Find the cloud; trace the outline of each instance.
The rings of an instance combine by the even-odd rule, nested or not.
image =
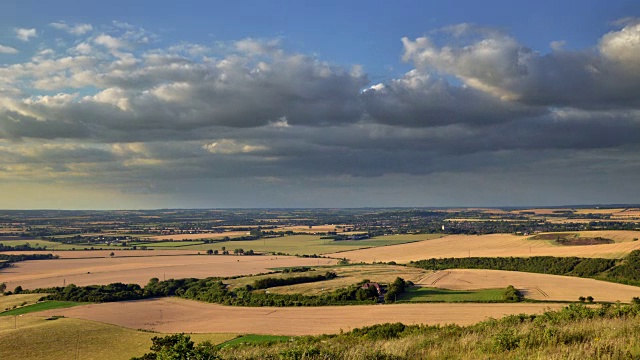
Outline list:
[[[14,54],[18,53],[18,50],[12,47],[1,45],[0,46],[0,54]]]
[[[25,28],[18,28],[14,31],[16,32],[16,37],[20,40],[24,41],[28,41],[32,38],[35,38],[37,35],[36,29],[34,28],[29,29]]]
[[[626,21],[621,29],[609,32],[602,37],[598,45],[582,51],[567,51],[558,46],[549,54],[541,54],[521,44],[506,34],[469,25],[460,27],[456,32],[445,33],[443,45],[438,45],[435,37],[423,37],[412,40],[403,38],[404,58],[425,71],[435,71],[456,77],[468,86],[502,99],[535,106],[564,106],[584,108],[605,108],[613,106],[639,106],[639,99],[635,95],[640,89],[640,23]]]
[[[314,56],[286,51],[280,40],[243,39],[215,48],[186,42],[166,46],[156,43],[151,33],[129,24],[116,23],[99,34],[83,33],[66,49],[44,45],[31,59],[0,66],[0,178],[66,181],[125,189],[132,183],[144,189],[126,191],[185,192],[207,189],[221,183],[237,188],[267,183],[296,184],[301,189],[312,185],[330,190],[332,183],[356,191],[359,182],[386,184],[386,190],[413,177],[439,179],[447,174],[481,175],[488,180],[494,173],[523,180],[537,170],[548,175],[573,172],[596,178],[597,169],[615,169],[639,178],[640,97],[636,22],[622,22],[587,49],[570,51],[559,43],[547,54],[538,53],[503,32],[464,24],[441,29],[419,39],[403,39],[403,58],[414,67],[399,77],[375,84],[371,83],[363,66],[340,66]],[[61,23],[52,26],[67,31],[71,26]],[[421,183],[413,183],[405,187],[420,190]]]
[[[94,43],[98,45],[101,45],[111,50],[117,50],[121,48],[127,47],[127,43],[124,41],[115,37],[109,36],[111,35],[101,34],[94,39]]]
[[[93,26],[90,24],[82,24],[70,25],[64,22],[55,22],[50,24],[53,28],[64,31],[70,34],[78,36],[83,35],[93,30]]]

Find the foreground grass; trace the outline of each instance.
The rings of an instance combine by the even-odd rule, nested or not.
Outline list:
[[[6,360],[31,359],[99,359],[112,360],[129,359],[135,356],[140,356],[149,351],[152,337],[164,335],[155,333],[131,330],[111,325],[84,320],[63,318],[47,321],[40,317],[30,316],[17,317],[17,329],[14,329],[14,317],[0,317],[0,359]],[[197,343],[208,340],[215,344],[224,342],[238,336],[233,334],[195,334],[190,337]]]
[[[640,328],[638,324],[640,307],[617,305],[595,308],[573,305],[562,310],[550,312],[540,315],[513,315],[500,320],[491,319],[468,327],[452,326],[405,326],[401,324],[384,324],[356,330],[345,334],[295,338],[289,342],[247,345],[220,349],[222,359],[395,359],[399,360],[410,359],[632,359],[640,357]]]
[[[507,289],[500,289],[464,290],[453,290],[436,288],[420,287],[408,287],[405,293],[401,294],[398,299],[399,302],[493,302],[502,301],[503,295]]]
[[[47,310],[66,308],[82,305],[86,305],[87,303],[80,302],[64,301],[45,301],[39,303],[28,305],[14,309],[2,312],[0,312],[0,316],[11,316],[27,314],[29,313]]]

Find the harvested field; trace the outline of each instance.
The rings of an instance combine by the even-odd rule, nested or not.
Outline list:
[[[509,314],[530,313],[540,313],[550,308],[554,310],[563,306],[559,304],[514,303],[510,304],[412,304],[309,307],[287,307],[283,308],[261,307],[231,307],[175,298],[158,299],[113,303],[97,304],[32,314],[44,316],[61,315],[66,317],[86,319],[123,326],[127,328],[153,330],[163,332],[188,332],[201,333],[212,332],[287,335],[305,335],[329,333],[338,333],[341,329],[347,331],[354,328],[389,322],[401,322],[407,324],[441,324],[454,323],[462,325],[470,325],[490,317],[498,318]]]
[[[156,277],[160,279],[197,277],[202,278],[217,276],[230,276],[255,274],[269,272],[269,268],[321,265],[331,265],[337,262],[332,259],[318,259],[277,256],[217,256],[188,256],[124,257],[85,259],[64,259],[27,261],[16,263],[13,267],[0,271],[0,282],[6,282],[9,290],[19,285],[26,289],[31,289],[64,285],[73,283],[79,286],[98,284],[107,284],[116,282],[146,284],[150,278]]]
[[[420,280],[417,284],[422,286],[456,290],[473,290],[493,288],[504,288],[510,285],[523,292],[526,298],[549,301],[577,301],[580,296],[593,296],[596,301],[619,302],[629,303],[633,297],[640,297],[640,287],[625,285],[590,279],[574,277],[510,271],[469,269],[453,269],[434,272]]]
[[[56,320],[46,320],[42,317],[25,316],[16,319],[12,317],[0,318],[0,359],[7,360],[40,359],[45,360],[58,359],[62,360],[71,359],[123,360],[149,352],[152,337],[163,335],[149,332],[132,330],[112,325],[85,320],[61,318]],[[215,344],[232,339],[237,335],[231,334],[195,334],[190,336],[194,342],[210,341]],[[17,328],[14,330],[14,321]]]
[[[129,250],[125,250],[115,247],[111,250],[86,250],[44,251],[10,251],[2,252],[2,254],[50,254],[58,256],[61,259],[70,259],[109,258],[112,251],[115,257],[144,257],[173,256],[197,255],[199,251],[193,250]]]
[[[554,245],[546,241],[530,240],[526,237],[506,234],[477,235],[452,235],[442,238],[400,245],[343,252],[335,254],[327,254],[328,256],[343,257],[355,262],[391,261],[406,262],[432,258],[489,257],[503,257],[556,256],[561,257],[565,256],[615,258],[622,258],[631,251],[640,249],[640,242],[626,242],[611,244],[579,246],[562,246]]]

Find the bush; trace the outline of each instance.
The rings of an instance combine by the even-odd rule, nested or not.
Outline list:
[[[524,297],[520,291],[519,291],[511,285],[509,285],[503,295],[503,300],[509,302],[518,302],[522,301]]]

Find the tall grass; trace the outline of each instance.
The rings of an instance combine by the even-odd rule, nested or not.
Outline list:
[[[540,315],[516,315],[497,320],[491,319],[469,327],[451,326],[406,326],[399,324],[378,325],[342,334],[295,338],[293,342],[273,343],[268,346],[258,344],[221,349],[220,354],[222,358],[237,359],[267,358],[282,359],[518,359],[630,359],[640,357],[640,305],[604,305],[600,307],[589,307],[582,305],[572,305],[559,311],[550,311]]]

